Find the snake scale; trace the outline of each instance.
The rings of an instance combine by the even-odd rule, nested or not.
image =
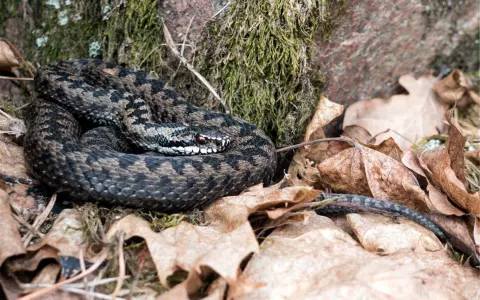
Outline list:
[[[237,194],[250,186],[271,180],[276,167],[276,152],[273,144],[261,130],[240,118],[195,107],[161,81],[144,72],[125,68],[98,60],[76,59],[45,66],[38,70],[36,78],[36,88],[39,94],[28,125],[24,149],[29,171],[44,184],[58,192],[67,193],[71,198],[79,200],[94,200],[107,204],[167,212],[186,211],[206,204],[223,196]],[[160,146],[167,153],[172,149],[185,152],[178,155],[152,155],[148,153],[125,153],[112,146],[116,142],[95,142],[95,136],[102,135],[101,131],[94,134],[93,143],[86,145],[81,142],[81,135],[87,130],[97,126],[110,127],[121,133],[128,127],[141,128],[133,135],[149,134],[156,129],[162,136],[156,141],[169,147]],[[159,131],[156,124],[139,124],[143,122],[160,123]],[[200,144],[190,145],[192,139]],[[188,152],[195,152],[202,155],[192,155]],[[130,120],[130,124],[124,125],[126,119]],[[185,138],[186,145],[180,143]],[[140,143],[152,143],[148,140]],[[173,142],[164,140],[170,138]]]

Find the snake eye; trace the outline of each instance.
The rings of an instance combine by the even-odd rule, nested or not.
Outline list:
[[[196,142],[199,144],[206,144],[207,140],[207,138],[203,136],[199,135],[197,136],[196,137]]]

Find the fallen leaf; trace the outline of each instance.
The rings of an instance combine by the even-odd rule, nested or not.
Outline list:
[[[480,148],[478,148],[472,151],[468,151],[464,153],[465,157],[471,160],[475,163],[480,163]]]
[[[0,249],[0,267],[10,257],[11,257],[23,254],[26,252],[23,246],[23,244],[20,236],[18,222],[13,218],[12,213],[10,206],[8,194],[0,188],[0,225],[1,229],[0,240],[1,245],[4,245]]]
[[[288,208],[300,203],[308,202],[314,199],[319,192],[310,187],[304,186],[300,186],[288,187],[280,189],[281,183],[265,188],[260,184],[251,188],[237,196],[225,197],[215,202],[205,210],[205,214],[213,223],[218,228],[222,228],[222,230],[229,230],[238,226],[248,221],[248,217],[252,214],[259,211],[269,209],[273,207]],[[281,213],[275,215],[277,218],[286,210]]]
[[[319,171],[322,177],[322,181],[336,192],[372,196],[378,199],[393,201],[419,211],[428,211],[428,199],[415,177],[404,165],[391,157],[362,145],[358,145],[357,148],[350,148],[343,151],[337,155],[326,160],[318,166]]]
[[[360,143],[367,147],[373,150],[377,151],[386,155],[400,162],[403,155],[402,151],[395,142],[393,138],[388,138],[377,145],[373,144],[368,144]]]
[[[455,104],[460,107],[464,107],[473,101],[480,104],[480,96],[473,91],[469,89],[472,84],[468,77],[460,70],[457,69],[452,72],[446,77],[438,82],[434,85],[433,89],[445,103],[450,104]]]
[[[322,183],[333,190],[340,193],[346,193],[370,196],[372,195],[368,186],[368,182],[365,174],[363,162],[361,156],[361,152],[354,148],[349,148],[342,151],[336,155],[325,160],[317,166],[321,177]]]
[[[427,188],[428,196],[433,207],[432,212],[439,212],[446,215],[452,215],[461,216],[466,214],[451,204],[446,194],[443,193],[432,184],[427,176],[421,167],[416,154],[412,150],[408,150],[402,157],[402,163],[408,168],[413,171],[419,176],[423,177],[428,183]]]
[[[209,274],[209,270],[213,270],[227,281],[230,285],[234,285],[237,279],[240,263],[250,254],[258,251],[258,244],[249,222],[244,222],[232,230],[227,232],[219,230],[212,226],[197,226],[183,221],[178,226],[166,229],[160,233],[156,233],[151,230],[149,223],[142,219],[133,215],[128,215],[112,225],[107,234],[107,240],[112,239],[118,232],[125,232],[127,239],[137,235],[145,240],[157,270],[157,274],[163,286],[168,287],[168,277],[178,270],[184,270],[202,278]],[[193,279],[186,280],[192,280],[191,284],[183,284],[184,288],[190,293],[197,288],[198,281]]]
[[[0,40],[0,70],[3,71],[11,72],[15,72],[19,65],[19,63],[9,46],[5,41]]]
[[[478,218],[476,217],[475,216],[474,223],[474,229],[473,234],[474,240],[476,247],[476,251],[479,255],[480,257],[480,222]]]
[[[444,130],[443,117],[448,106],[439,102],[433,93],[432,88],[438,80],[432,76],[422,76],[416,80],[411,74],[399,77],[399,83],[410,93],[407,95],[395,95],[387,100],[378,98],[369,100],[356,102],[347,108],[343,124],[344,128],[351,125],[357,125],[363,127],[374,136],[381,140],[392,137],[400,148],[404,151],[410,148],[417,139],[435,134]]]
[[[422,152],[419,158],[420,164],[425,171],[425,173],[433,183],[448,195],[452,201],[465,210],[480,217],[480,192],[471,193],[467,190],[467,186],[465,176],[464,147],[466,139],[451,121],[453,110],[449,110],[446,115],[447,120],[451,126],[448,140],[446,146],[435,149]]]
[[[475,297],[477,290],[478,274],[472,268],[454,263],[445,251],[437,251],[437,246],[432,245],[434,252],[421,251],[418,247],[418,240],[411,238],[412,244],[404,246],[403,250],[387,256],[378,256],[359,247],[357,242],[348,235],[334,226],[331,220],[311,213],[306,222],[287,225],[276,229],[260,244],[260,252],[254,255],[245,268],[240,282],[256,282],[264,284],[252,291],[250,283],[245,288],[241,283],[235,288],[229,290],[228,299],[337,299],[413,299],[423,295],[428,298],[443,299],[463,297]],[[417,249],[413,252],[408,249]]]

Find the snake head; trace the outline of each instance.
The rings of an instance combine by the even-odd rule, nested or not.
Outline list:
[[[171,149],[174,151],[176,155],[186,155],[209,154],[217,153],[225,151],[225,150],[230,143],[230,137],[216,128],[193,125],[194,126],[189,126],[181,133],[176,135],[175,141],[172,141]]]

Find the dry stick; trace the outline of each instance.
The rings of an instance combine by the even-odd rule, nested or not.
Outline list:
[[[0,108],[0,114],[4,116],[5,117],[10,120],[14,120],[14,118],[2,110]]]
[[[79,258],[80,267],[82,272],[86,272],[86,268],[83,253],[83,248],[80,247]],[[86,277],[83,278],[84,285],[85,291],[88,287],[88,281]],[[90,298],[89,296],[86,298]]]
[[[51,198],[49,203],[41,215],[38,216],[35,220],[33,224],[33,228],[38,229],[44,222],[47,218],[55,203],[56,201],[57,195],[55,192]],[[28,246],[28,245],[33,237],[33,235],[29,232],[24,238],[24,247]]]
[[[140,255],[140,261],[138,265],[137,273],[136,273],[131,286],[130,292],[128,298],[130,300],[133,298],[133,293],[134,295],[135,290],[140,278],[141,271],[144,265],[145,261],[146,251],[148,248],[147,246],[143,246],[142,251]]]
[[[108,254],[105,251],[99,258],[91,267],[84,272],[81,273],[67,280],[62,281],[55,284],[50,287],[42,289],[27,295],[23,297],[18,299],[19,300],[31,300],[48,294],[54,291],[59,289],[63,286],[76,281],[90,274],[96,270],[103,262],[107,257]]]
[[[300,143],[295,145],[289,146],[282,148],[276,150],[277,153],[280,152],[286,151],[299,148],[305,146],[321,143],[326,142],[335,141],[346,142],[351,144],[354,146],[358,145],[357,144],[354,140],[346,138],[342,138],[340,137],[338,138],[326,138]]]
[[[36,229],[22,218],[19,216],[15,214],[12,214],[13,218],[22,225],[26,227],[30,232],[31,233],[40,237],[41,238],[45,237],[43,236],[45,235]]]
[[[183,57],[175,47],[174,44],[173,40],[169,31],[162,19],[164,36],[167,43],[170,49],[180,60],[207,88],[221,104],[224,108],[226,112],[226,113],[230,113],[230,111],[226,103],[216,92],[212,86],[208,82],[199,72],[195,70],[193,66],[189,64],[185,57]]]
[[[26,78],[17,78],[7,77],[3,79],[6,79],[27,80],[34,80],[34,75],[32,71],[26,62],[24,58],[20,53],[16,47],[7,39],[3,38],[0,38],[0,41],[5,41],[14,51],[20,58],[22,62],[25,66],[31,77],[30,79]],[[1,77],[3,78],[3,76]]]
[[[121,232],[118,237],[119,241],[118,240],[119,247],[118,245],[119,267],[119,275],[118,279],[117,284],[114,291],[111,295],[111,300],[114,300],[118,294],[123,284],[123,283],[125,276],[125,263],[123,247],[125,233]]]
[[[195,14],[191,19],[186,30],[183,42],[181,45],[181,49],[180,54],[183,58],[184,55],[185,45],[191,25],[192,24],[195,17]],[[167,85],[169,85],[171,80],[173,80],[177,74],[179,70],[182,63],[181,61],[180,61],[177,66],[176,70],[175,71],[170,77],[170,79],[168,83],[167,81]]]

